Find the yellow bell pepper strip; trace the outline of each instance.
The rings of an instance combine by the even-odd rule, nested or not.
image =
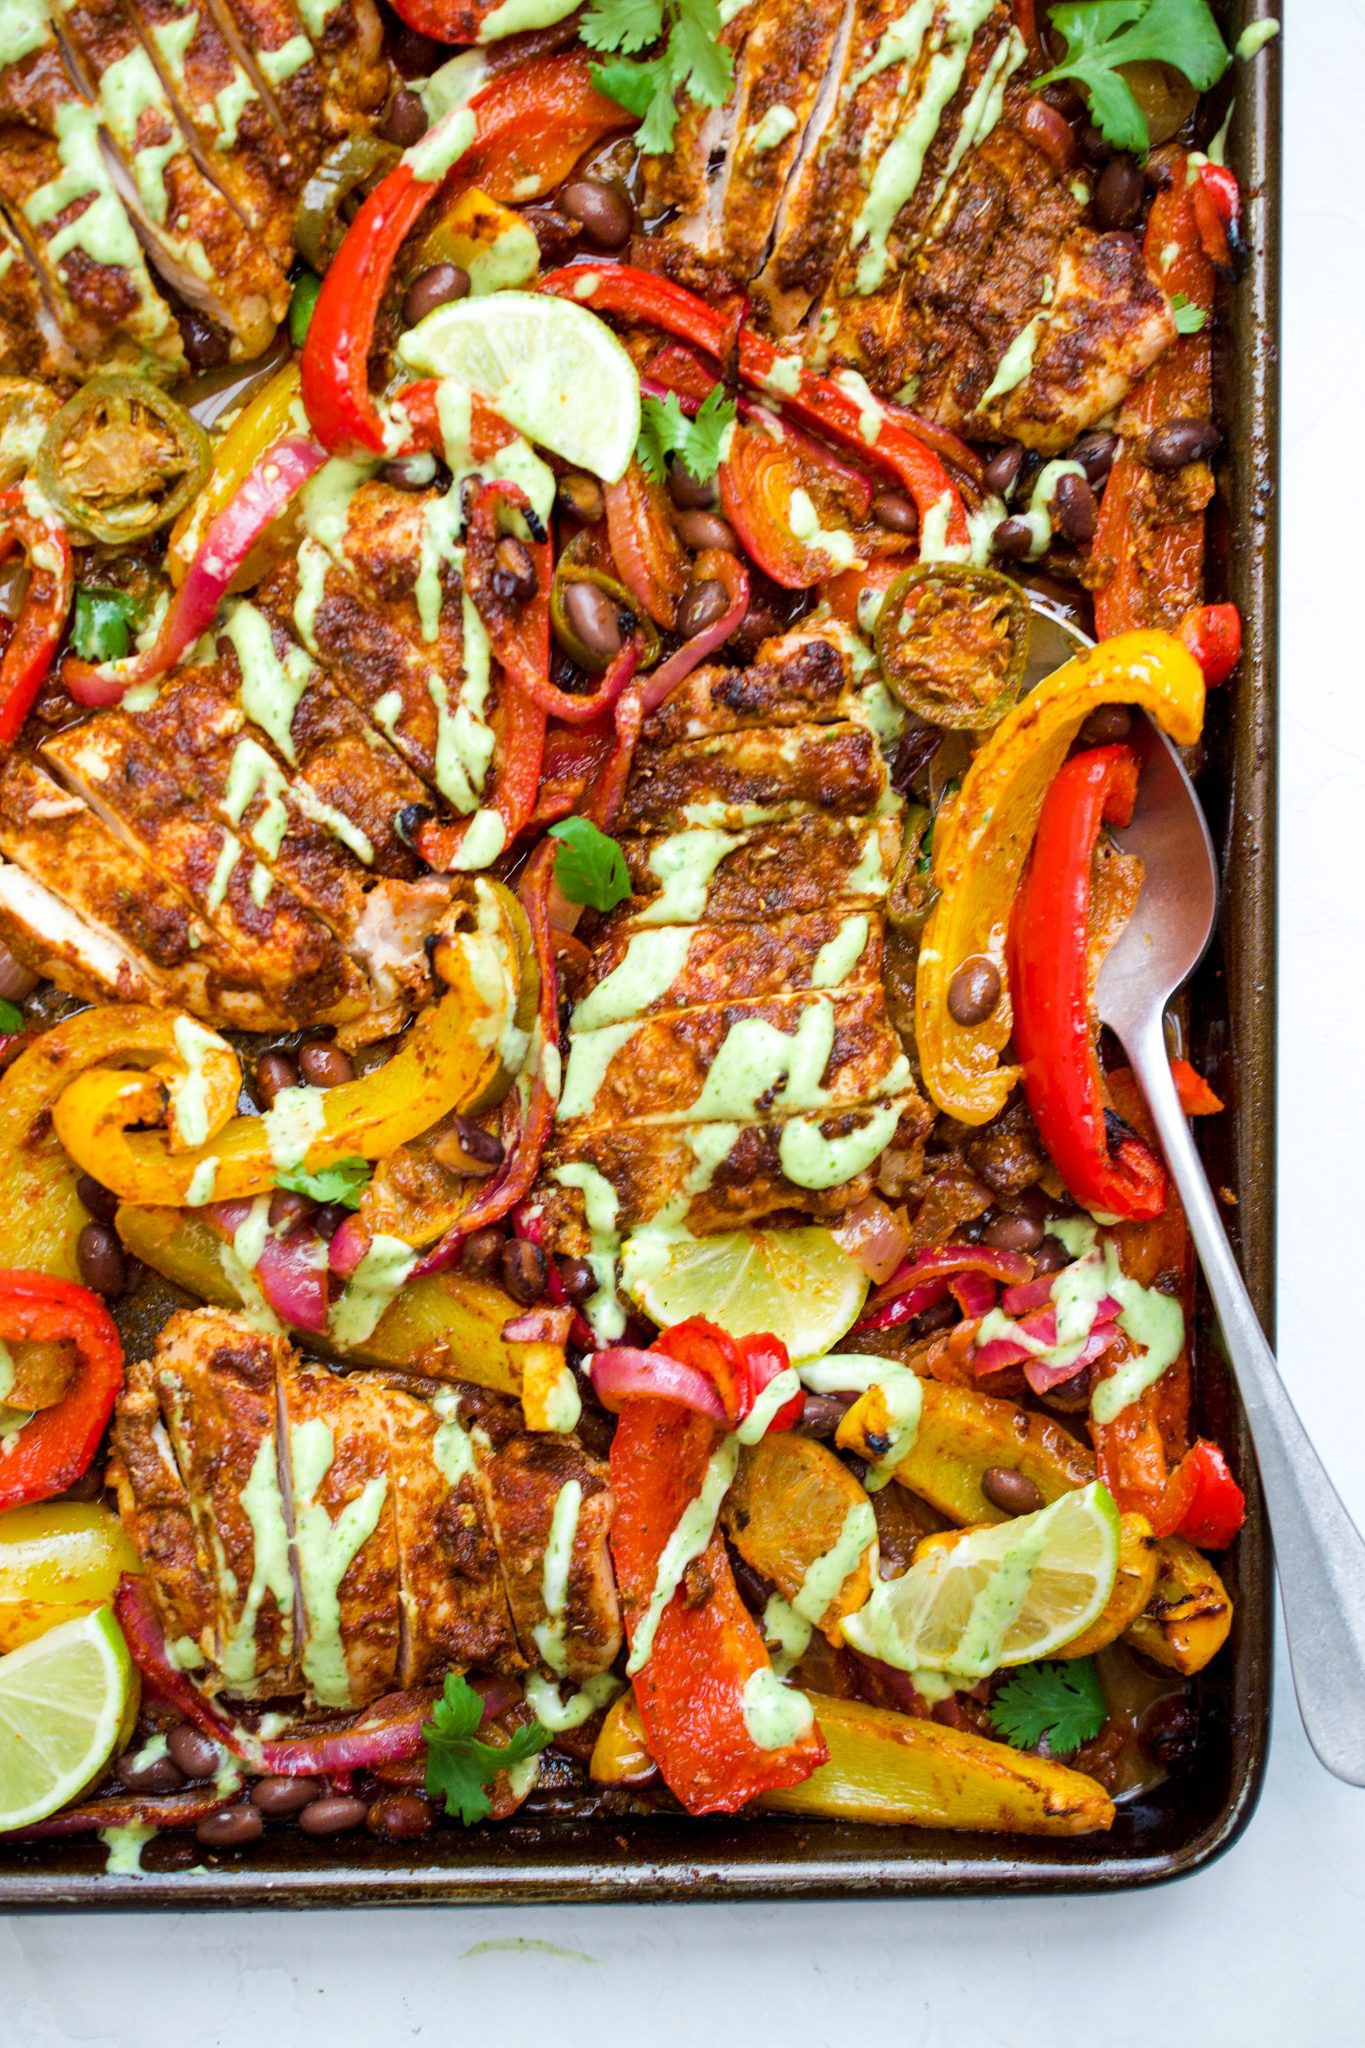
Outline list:
[[[159,1083],[144,1074],[97,1068],[72,1081],[56,1103],[52,1120],[71,1159],[127,1202],[182,1206],[234,1200],[273,1189],[280,1170],[316,1172],[344,1158],[381,1158],[488,1091],[500,1065],[499,1044],[516,1008],[516,941],[500,913],[496,928],[444,938],[433,951],[433,967],[447,991],[417,1018],[394,1056],[376,1072],[329,1090],[284,1090],[267,1115],[231,1117],[192,1149],[175,1149],[175,1131],[133,1129],[160,1114]],[[133,1011],[150,1036],[163,1012]],[[182,1098],[192,1081],[192,1063],[176,1085]],[[172,1019],[183,1031],[190,1019]]]
[[[985,1124],[1003,1108],[1019,1076],[1019,1068],[999,1064],[1013,1021],[1004,948],[1013,902],[1048,788],[1088,714],[1104,703],[1132,704],[1147,711],[1178,745],[1193,744],[1202,728],[1206,682],[1198,665],[1179,638],[1159,630],[1143,630],[1121,635],[1079,655],[1032,691],[998,724],[972,762],[959,791],[941,808],[935,827],[931,885],[937,896],[920,943],[916,989],[916,1031],[925,1088],[938,1108],[970,1126]],[[985,958],[999,971],[1001,992],[993,1012],[980,1023],[959,1024],[947,1007],[951,983],[964,963]]]
[[[239,413],[215,448],[211,472],[201,492],[179,517],[172,531],[164,565],[177,589],[183,584],[207,530],[235,497],[259,461],[280,438],[303,425],[298,363],[286,362]],[[247,589],[262,578],[285,537],[285,521],[279,523],[237,571],[228,587],[229,593]]]
[[[63,1622],[111,1601],[122,1573],[139,1571],[139,1560],[115,1513],[96,1502],[51,1501],[17,1508],[0,1515],[0,1656]]]

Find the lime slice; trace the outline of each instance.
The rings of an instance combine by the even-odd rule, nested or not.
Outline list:
[[[1120,1550],[1120,1521],[1114,1501],[1104,1485],[1095,1481],[1033,1514],[968,1532],[952,1545],[927,1551],[899,1578],[878,1582],[865,1606],[844,1622],[844,1635],[854,1648],[902,1669],[952,1672],[968,1684],[999,1668],[1047,1657],[1088,1628],[1102,1612],[1114,1586]]]
[[[505,291],[446,304],[402,336],[397,351],[407,365],[427,375],[453,379],[475,391],[528,439],[611,483],[620,479],[634,451],[640,427],[640,397],[637,371],[623,347],[602,321],[578,303],[530,293]]]
[[[662,1329],[697,1315],[707,1318],[736,1338],[765,1332],[782,1338],[794,1363],[821,1356],[839,1341],[859,1315],[870,1284],[866,1272],[824,1228],[814,1226],[788,1229],[734,1231],[697,1239],[684,1231],[644,1229],[627,1238],[622,1251],[623,1285],[627,1296]]]
[[[112,1609],[104,1607],[64,1623],[0,1659],[0,1832],[26,1826],[48,1816],[78,1796],[100,1772],[118,1747],[136,1689],[136,1675]]]

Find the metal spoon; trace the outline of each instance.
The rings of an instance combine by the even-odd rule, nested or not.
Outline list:
[[[1143,762],[1138,801],[1131,826],[1115,835],[1125,850],[1141,856],[1145,872],[1137,909],[1105,961],[1098,983],[1098,1013],[1121,1040],[1144,1091],[1172,1177],[1179,1190],[1248,1417],[1271,1516],[1294,1683],[1305,1729],[1318,1758],[1337,1778],[1365,1787],[1365,1546],[1295,1412],[1244,1286],[1170,1074],[1164,1027],[1165,1005],[1198,965],[1213,930],[1218,901],[1218,873],[1212,841],[1195,792],[1169,742],[1145,718],[1135,719],[1133,741]]]

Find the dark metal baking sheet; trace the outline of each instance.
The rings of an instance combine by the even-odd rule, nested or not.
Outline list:
[[[1249,1437],[1206,1318],[1200,1330],[1197,1411],[1200,1428],[1232,1446],[1251,1501],[1248,1525],[1223,1567],[1237,1607],[1230,1643],[1196,1685],[1201,1727],[1198,1767],[1123,1805],[1108,1835],[1052,1840],[794,1821],[771,1815],[705,1822],[663,1816],[583,1819],[545,1815],[465,1832],[446,1828],[416,1846],[361,1838],[313,1842],[294,1832],[270,1832],[240,1860],[196,1850],[199,1867],[108,1882],[103,1845],[86,1840],[0,1846],[0,1909],[354,1905],[790,1898],[1112,1891],[1192,1874],[1232,1845],[1248,1823],[1259,1793],[1269,1734],[1271,1666],[1271,1551]],[[1237,107],[1230,156],[1247,196],[1248,269],[1231,298],[1218,372],[1229,455],[1212,535],[1211,588],[1240,604],[1247,648],[1234,688],[1211,700],[1203,796],[1224,861],[1226,891],[1218,938],[1192,997],[1194,1051],[1230,1107],[1203,1135],[1215,1186],[1229,1190],[1228,1219],[1259,1314],[1270,1330],[1274,1303],[1275,921],[1276,681],[1280,57],[1277,45],[1236,70]],[[1228,35],[1265,10],[1265,0],[1238,0]]]

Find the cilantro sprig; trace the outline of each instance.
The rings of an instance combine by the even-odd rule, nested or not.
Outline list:
[[[1036,87],[1071,78],[1084,92],[1093,122],[1113,148],[1144,155],[1151,145],[1148,122],[1120,67],[1140,62],[1161,62],[1180,72],[1201,93],[1219,81],[1232,61],[1206,0],[1072,0],[1049,8],[1050,20],[1068,45],[1062,62],[1034,82]]]
[[[554,876],[557,887],[568,900],[605,913],[631,894],[628,870],[619,844],[585,817],[569,817],[549,827],[549,835],[560,841]]]
[[[134,626],[141,620],[142,608],[136,599],[122,590],[98,586],[79,586],[75,593],[70,639],[72,648],[82,660],[103,662],[121,659],[128,655]]]
[[[365,1158],[351,1157],[340,1160],[313,1173],[300,1168],[277,1172],[276,1185],[280,1188],[306,1195],[323,1204],[340,1205],[352,1210],[359,1208],[363,1192],[371,1177],[371,1165]]]
[[[596,51],[618,54],[617,61],[592,65],[593,84],[641,120],[635,141],[643,154],[662,154],[672,147],[678,112],[675,96],[682,87],[699,104],[716,107],[724,103],[733,80],[733,54],[722,42],[718,0],[595,0],[579,27],[583,42]],[[659,43],[668,29],[664,47],[648,59],[632,55]]]
[[[1107,1700],[1093,1660],[1087,1657],[1064,1663],[1038,1663],[1022,1667],[996,1692],[988,1710],[993,1727],[1015,1748],[1035,1749],[1045,1742],[1051,1755],[1071,1755],[1100,1732],[1107,1717]]]
[[[24,1032],[26,1028],[26,1021],[20,1008],[10,1000],[0,998],[0,1035],[10,1036]]]
[[[1201,332],[1208,324],[1208,313],[1193,303],[1185,293],[1177,292],[1171,300],[1171,308],[1177,332],[1183,336]]]
[[[711,482],[720,466],[725,435],[736,417],[736,403],[718,382],[692,419],[683,412],[677,394],[670,391],[662,401],[646,395],[641,402],[641,425],[636,452],[640,464],[656,483],[664,482],[668,457],[676,457],[690,476],[700,483]]]
[[[467,1827],[487,1817],[493,1808],[487,1790],[497,1775],[538,1754],[550,1741],[550,1731],[538,1724],[516,1727],[506,1745],[498,1746],[482,1741],[477,1734],[483,1715],[483,1700],[463,1676],[450,1673],[445,1678],[442,1698],[435,1702],[431,1720],[421,1728],[427,1749],[424,1786],[432,1797],[444,1798],[446,1815],[459,1818]]]

